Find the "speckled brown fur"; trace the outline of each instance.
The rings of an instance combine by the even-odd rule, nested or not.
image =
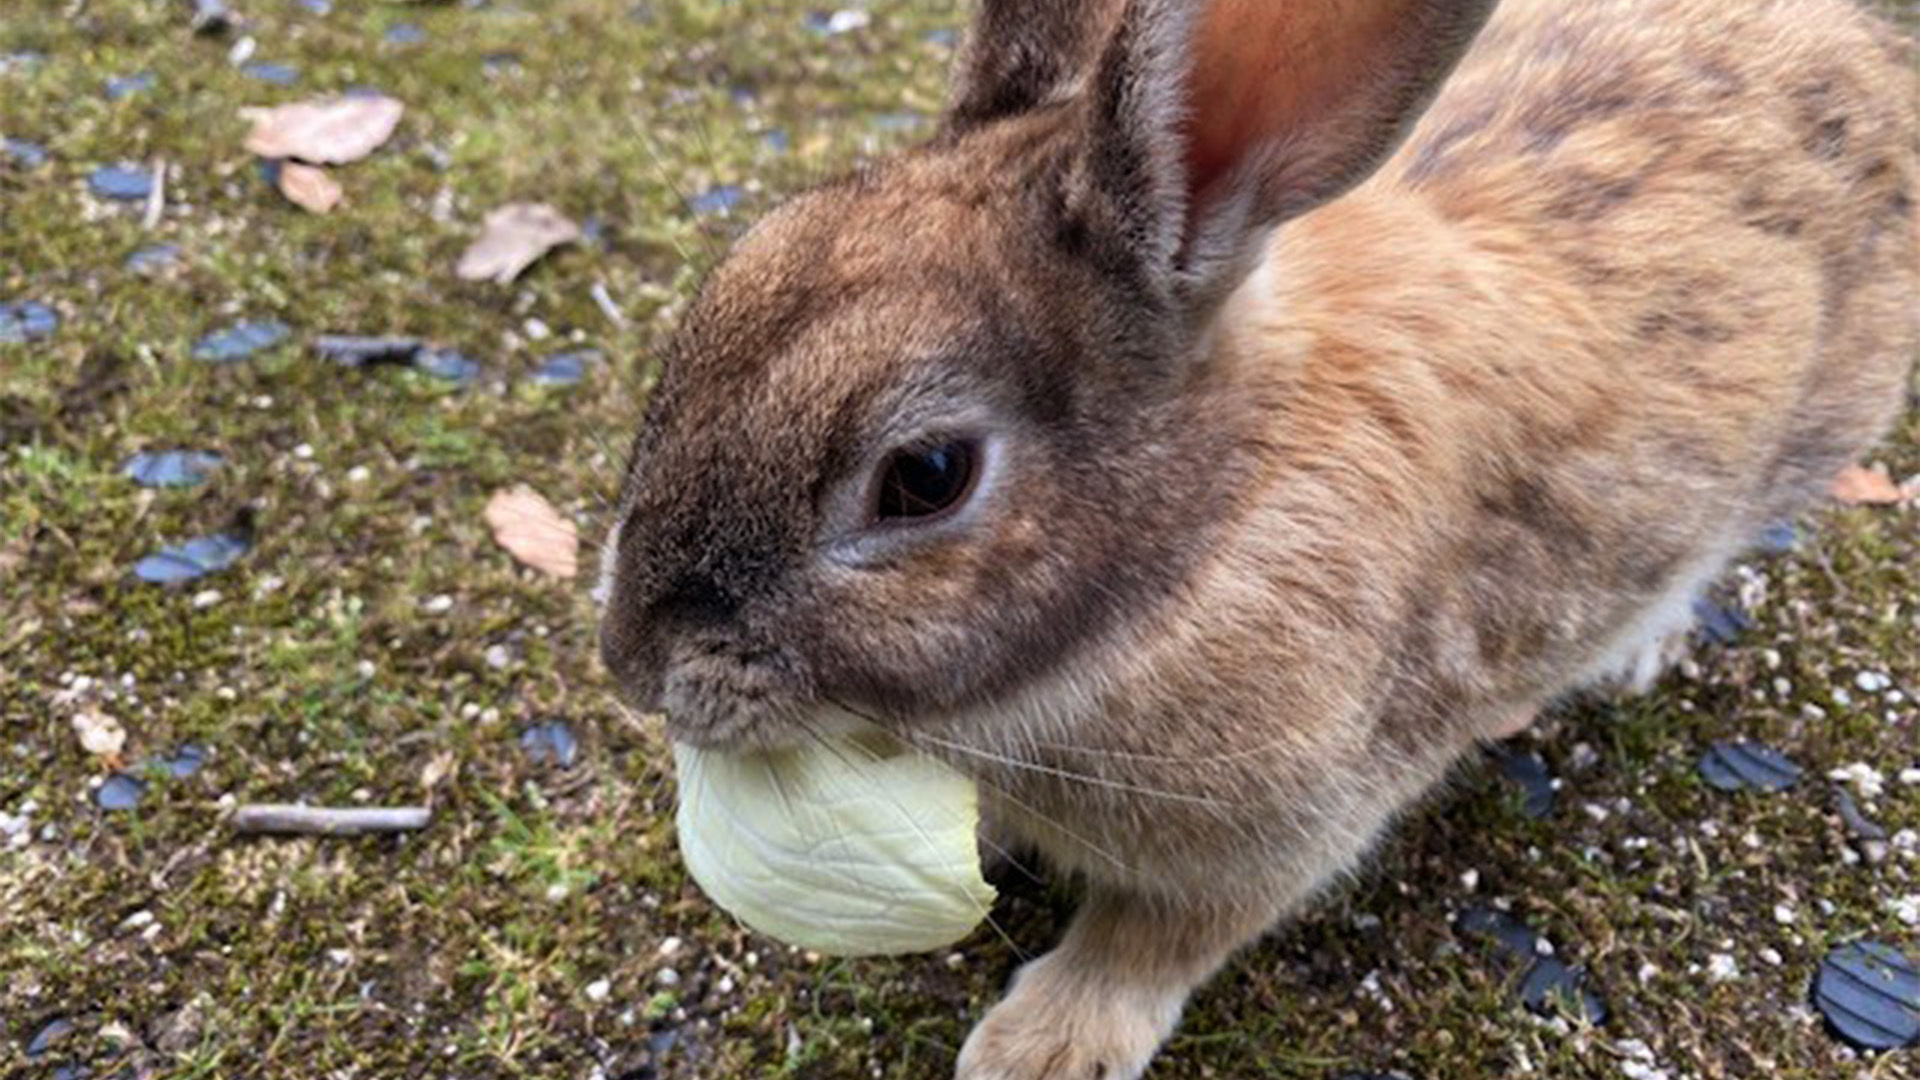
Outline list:
[[[1357,0],[1334,9],[1228,0],[990,0],[959,75],[950,123],[931,144],[791,203],[747,237],[692,309],[639,439],[608,566],[607,662],[638,700],[666,706],[675,737],[720,744],[800,738],[830,704],[858,709],[979,778],[993,828],[1086,880],[1088,903],[1059,949],[1029,967],[966,1044],[963,1080],[1124,1080],[1141,1074],[1193,985],[1360,856],[1397,811],[1434,785],[1464,751],[1565,690],[1624,672],[1648,674],[1649,644],[1683,623],[1689,598],[1767,523],[1807,508],[1834,472],[1874,443],[1898,411],[1920,339],[1920,236],[1913,208],[1920,124],[1910,45],[1839,0],[1508,0],[1423,114],[1489,6],[1482,0]],[[997,449],[984,491],[955,518],[921,530],[872,531],[859,493],[891,447],[953,430],[988,438]]]

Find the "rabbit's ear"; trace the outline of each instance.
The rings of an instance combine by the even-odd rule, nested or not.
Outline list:
[[[1267,229],[1337,195],[1363,180],[1396,148],[1489,16],[1496,0],[1128,0],[1087,87],[1088,129],[1079,177],[1094,231],[1132,246],[1149,279],[1161,277],[1190,299],[1219,298],[1243,274]]]
[[[1071,98],[1095,68],[1126,0],[981,0],[958,60],[947,121],[949,128],[964,129]]]

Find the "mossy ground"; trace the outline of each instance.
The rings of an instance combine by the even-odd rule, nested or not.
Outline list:
[[[31,812],[24,845],[0,849],[0,1075],[41,1076],[73,1063],[181,1076],[938,1077],[1017,959],[1012,947],[986,932],[948,959],[817,962],[741,933],[690,888],[673,849],[670,783],[658,731],[613,709],[595,661],[588,589],[519,571],[490,541],[479,511],[493,489],[530,482],[596,534],[661,341],[702,266],[765,201],[914,136],[939,103],[953,4],[876,2],[870,27],[827,35],[791,0],[499,0],[478,7],[242,0],[245,29],[221,39],[192,37],[185,0],[11,0],[0,23],[0,70],[0,135],[44,143],[52,159],[37,170],[0,160],[0,300],[44,299],[64,316],[52,339],[0,352],[0,812]],[[1812,968],[1829,944],[1864,935],[1914,948],[1892,904],[1920,892],[1920,863],[1896,846],[1876,863],[1841,823],[1826,769],[1864,761],[1890,776],[1920,760],[1920,517],[1910,508],[1825,513],[1795,553],[1751,564],[1755,628],[1642,699],[1570,707],[1533,737],[1565,784],[1554,816],[1531,821],[1488,770],[1472,771],[1401,829],[1364,877],[1236,963],[1200,996],[1155,1077],[1320,1078],[1353,1067],[1425,1078],[1622,1076],[1622,1040],[1638,1039],[1675,1078],[1920,1076],[1913,1054],[1861,1059],[1840,1048],[1805,1007]],[[338,171],[348,202],[321,218],[281,201],[242,150],[239,107],[374,85],[410,106],[394,144]],[[1604,1029],[1567,1030],[1520,1010],[1503,969],[1452,930],[1452,913],[1502,897],[1594,976],[1615,1014]],[[450,268],[484,211],[510,199],[542,199],[599,228],[510,287],[457,283]],[[402,840],[242,840],[222,827],[223,800],[402,803],[434,803],[432,827]],[[100,708],[127,726],[133,761],[194,741],[212,750],[197,776],[154,783],[137,811],[103,813],[91,795],[103,768],[77,745],[70,717]],[[465,391],[396,369],[340,371],[301,345],[319,332],[419,334],[483,359],[487,376]],[[136,584],[128,567],[158,545],[223,527],[244,509],[258,522],[258,546],[235,568],[180,590]],[[1807,780],[1783,796],[1726,796],[1703,787],[1693,762],[1713,738],[1768,740],[1810,767]],[[130,451],[179,445],[220,450],[228,465],[201,490],[145,493],[116,471]],[[167,162],[166,211],[156,224],[85,192],[96,164]],[[189,360],[195,337],[244,316],[277,316],[297,331],[289,343],[229,368]],[[523,380],[541,356],[573,342],[602,349],[611,361],[574,390],[537,390]],[[1069,906],[1058,890],[1012,900],[1003,919],[1022,949],[1043,949]],[[581,734],[581,760],[569,770],[528,761],[518,732],[556,717]],[[228,62],[236,38],[301,72],[294,88],[252,80]],[[1871,811],[1890,833],[1920,828],[1920,787],[1892,785]],[[150,276],[123,268],[127,254],[153,242],[180,245],[178,266]],[[735,216],[694,215],[685,200],[722,183],[745,189]],[[1920,423],[1910,420],[1883,457],[1900,477],[1920,470]],[[55,1017],[76,1028],[35,1059],[25,1044]],[[113,102],[105,78],[152,72],[154,87]],[[1855,689],[1858,672],[1886,672],[1903,698]],[[1712,955],[1735,957],[1738,978],[1709,981]],[[403,22],[425,32],[418,45],[385,40]]]

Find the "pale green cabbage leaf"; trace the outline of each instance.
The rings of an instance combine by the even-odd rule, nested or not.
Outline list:
[[[936,950],[966,937],[986,916],[997,894],[982,876],[977,838],[978,808],[976,784],[944,763],[867,734],[826,738],[804,747],[767,752],[729,752],[674,745],[681,797],[677,823],[685,866],[710,898],[753,930],[802,948],[837,956],[895,955]]]

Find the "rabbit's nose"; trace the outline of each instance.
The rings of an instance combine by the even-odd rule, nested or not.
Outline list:
[[[695,574],[685,574],[673,580],[649,607],[648,614],[656,633],[675,630],[708,628],[723,624],[738,612],[739,603],[709,578]]]

